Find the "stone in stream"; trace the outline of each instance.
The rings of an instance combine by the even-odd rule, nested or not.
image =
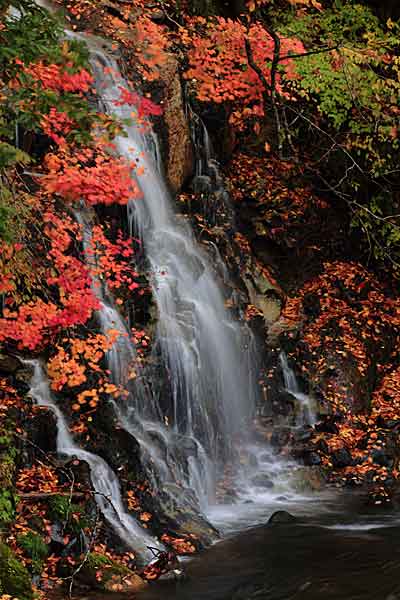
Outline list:
[[[271,516],[268,521],[268,524],[286,524],[291,523],[298,522],[298,519],[290,513],[286,511],[282,510],[279,510],[274,513]]]
[[[322,460],[319,454],[315,451],[309,450],[311,451],[305,451],[303,454],[303,460],[305,465],[308,466],[318,466],[321,464]]]
[[[266,488],[270,488],[274,487],[274,485],[272,481],[268,475],[264,473],[259,473],[252,478],[251,483],[256,486]]]

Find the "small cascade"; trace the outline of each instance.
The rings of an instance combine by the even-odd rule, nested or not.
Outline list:
[[[285,390],[298,400],[300,406],[301,412],[298,419],[298,424],[305,424],[312,425],[316,423],[315,413],[312,400],[308,395],[303,393],[301,390],[295,374],[293,370],[289,365],[287,357],[285,352],[281,351],[279,355],[279,359],[283,377]]]
[[[79,447],[74,441],[70,433],[65,419],[61,411],[58,407],[51,393],[48,380],[41,364],[38,360],[24,361],[32,366],[34,370],[30,386],[30,394],[37,405],[49,407],[55,415],[57,420],[57,450],[59,454],[71,457],[75,457],[85,462],[89,465],[92,484],[95,491],[95,500],[101,512],[109,524],[126,544],[140,554],[143,559],[150,559],[152,555],[148,547],[161,547],[159,543],[146,532],[125,510],[122,499],[118,480],[116,475],[105,461],[100,457]]]
[[[228,463],[232,471],[239,471],[238,448],[248,440],[250,419],[254,411],[256,390],[256,362],[250,351],[251,341],[243,328],[232,320],[224,305],[224,298],[214,271],[203,252],[196,243],[188,224],[174,214],[171,201],[157,166],[152,159],[156,146],[152,132],[144,133],[139,125],[126,126],[126,136],[115,140],[119,153],[130,161],[135,160],[143,174],[137,179],[144,197],[129,203],[128,215],[131,231],[143,239],[145,252],[152,274],[152,287],[159,314],[157,336],[158,351],[167,370],[171,389],[171,396],[168,406],[162,406],[154,396],[146,400],[145,406],[137,393],[131,394],[128,408],[123,415],[123,425],[132,432],[142,445],[138,432],[142,431],[146,446],[159,446],[164,456],[162,473],[158,474],[162,483],[174,482],[193,490],[203,510],[215,500],[216,481],[223,475],[225,467]],[[96,40],[87,38],[96,83],[104,110],[122,120],[130,117],[131,108],[115,105],[120,97],[120,86],[129,87],[120,74],[117,62],[105,52]],[[99,319],[109,319],[104,303]]]
[[[211,226],[218,225],[223,225],[230,228],[234,227],[234,212],[232,208],[229,194],[225,188],[223,179],[221,175],[219,162],[216,159],[209,133],[203,121],[193,110],[188,103],[187,108],[188,118],[190,125],[192,143],[195,151],[195,176],[193,180],[192,186],[195,193],[201,196],[204,207],[204,212]]]
[[[92,276],[92,287],[100,305],[97,315],[101,332],[107,337],[111,330],[121,332],[112,346],[107,352],[106,358],[112,381],[116,384],[121,384],[128,388],[135,402],[120,404],[110,399],[121,425],[132,435],[140,445],[143,466],[151,483],[156,490],[164,482],[177,482],[182,480],[178,467],[176,459],[170,450],[167,462],[159,444],[153,442],[155,437],[160,441],[165,450],[169,445],[167,433],[161,423],[162,415],[151,412],[157,408],[154,404],[150,395],[141,382],[141,376],[137,377],[139,368],[136,361],[136,349],[133,343],[126,323],[116,308],[111,295],[106,285],[96,277]],[[81,210],[74,212],[77,222],[82,226],[83,249],[87,264],[91,262],[92,217],[86,207],[82,205]],[[135,379],[130,378],[130,372],[135,368]],[[147,415],[147,421],[137,417]]]
[[[107,359],[108,365],[115,383],[126,383],[129,377],[129,368],[132,367],[136,355],[135,348],[130,339],[129,333],[126,324],[118,311],[115,309],[112,297],[106,285],[97,277],[92,275],[92,289],[99,302],[100,306],[97,314],[101,331],[106,337],[111,330],[121,332],[116,341],[107,353]],[[74,213],[76,221],[81,225],[82,233],[83,248],[86,261],[89,267],[92,255],[91,251],[92,231],[92,217],[87,208],[83,205],[79,211],[75,209]]]

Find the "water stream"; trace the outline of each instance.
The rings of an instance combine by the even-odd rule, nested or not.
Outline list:
[[[232,319],[224,305],[224,295],[217,282],[217,277],[206,256],[196,242],[188,224],[174,214],[171,199],[153,157],[156,145],[151,131],[144,134],[142,125],[134,124],[126,127],[126,136],[117,138],[116,143],[119,153],[130,161],[135,160],[143,174],[137,178],[144,198],[131,201],[128,208],[128,217],[131,231],[143,239],[145,252],[152,276],[152,291],[158,309],[157,348],[168,374],[171,394],[167,404],[155,396],[142,399],[140,393],[131,394],[128,409],[124,415],[124,424],[135,432],[140,428],[147,433],[151,430],[166,446],[166,451],[173,468],[159,475],[161,479],[166,476],[194,491],[203,511],[215,501],[216,482],[222,475],[227,464],[239,474],[240,468],[238,448],[249,440],[249,425],[255,405],[256,383],[256,360],[249,355],[251,346],[246,330]],[[105,111],[123,120],[130,116],[132,107],[116,105],[120,97],[120,87],[129,87],[122,77],[116,60],[102,49],[98,41],[87,38],[97,87]],[[106,317],[103,303],[102,318]]]
[[[302,392],[294,371],[289,365],[287,357],[285,352],[281,351],[279,357],[281,367],[284,381],[285,390],[298,400],[300,408],[300,414],[297,419],[300,425],[304,424],[315,425],[316,418],[315,411],[312,400],[309,395]]]
[[[122,499],[118,479],[116,475],[105,461],[99,456],[80,448],[74,441],[62,412],[57,405],[52,395],[46,375],[41,364],[38,360],[24,361],[34,368],[30,386],[30,395],[38,405],[49,407],[55,415],[57,420],[57,452],[61,455],[69,457],[75,457],[87,463],[90,470],[90,475],[95,494],[96,503],[107,521],[115,531],[131,548],[140,553],[143,558],[151,558],[152,555],[147,546],[160,546],[125,510]]]

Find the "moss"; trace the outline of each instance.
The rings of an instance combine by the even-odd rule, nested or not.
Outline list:
[[[45,558],[49,555],[49,548],[40,535],[31,531],[17,538],[18,545],[22,548],[27,556],[32,559],[32,573],[36,575],[40,575],[42,571]]]
[[[72,506],[69,498],[65,496],[57,495],[51,497],[49,501],[49,515],[53,520],[57,520],[64,521],[68,520],[69,516],[72,511]]]
[[[9,488],[12,487],[15,470],[15,457],[13,456],[13,452],[10,451],[9,453],[3,453],[0,457],[0,479],[1,487],[5,487]]]
[[[87,584],[94,589],[102,590],[106,590],[108,582],[109,582],[116,577],[123,578],[130,575],[133,576],[133,572],[126,566],[117,562],[102,554],[93,552],[89,554],[84,566],[80,573],[81,579]],[[98,579],[98,572],[101,571],[101,579]]]
[[[7,545],[0,543],[0,594],[7,594],[20,600],[31,600],[33,596],[30,577],[28,571],[18,559]]]
[[[99,553],[90,553],[86,562],[86,566],[90,569],[99,569],[112,564],[112,561],[106,556]]]
[[[65,496],[57,495],[49,499],[49,509],[48,516],[53,521],[60,521],[68,525],[69,530],[77,535],[82,529],[92,526],[92,520],[85,513],[85,508],[77,504],[71,503],[69,498]]]
[[[13,483],[15,472],[15,463],[18,453],[17,449],[15,446],[15,440],[13,434],[16,426],[15,419],[11,418],[8,414],[7,418],[3,420],[2,426],[0,429],[0,487],[1,489],[13,487]]]
[[[15,507],[17,498],[11,490],[3,489],[0,493],[0,526],[7,525],[12,522],[15,516]]]

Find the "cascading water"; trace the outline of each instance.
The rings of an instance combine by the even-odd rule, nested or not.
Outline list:
[[[80,448],[74,441],[70,433],[65,419],[52,396],[47,378],[41,364],[38,360],[24,361],[34,368],[30,386],[30,395],[38,405],[50,407],[57,419],[57,450],[59,454],[80,459],[89,465],[92,484],[95,491],[95,500],[102,514],[115,531],[131,548],[140,553],[142,558],[151,558],[152,554],[147,546],[160,547],[159,543],[146,532],[126,511],[123,505],[119,483],[117,477],[110,467],[101,457]]]
[[[279,356],[279,359],[284,382],[285,390],[298,400],[301,411],[300,419],[298,421],[303,420],[302,424],[306,423],[310,425],[314,424],[316,419],[315,418],[313,403],[310,397],[302,392],[293,369],[289,365],[286,354],[282,351]]]
[[[121,384],[130,389],[130,393],[135,397],[135,408],[139,407],[139,411],[133,410],[129,404],[119,404],[110,399],[122,426],[135,437],[136,441],[140,443],[142,463],[154,488],[158,487],[162,482],[179,480],[179,472],[173,454],[169,451],[169,458],[167,463],[158,445],[153,443],[152,435],[164,440],[164,446],[168,447],[168,441],[162,427],[156,423],[161,420],[161,415],[153,415],[153,422],[146,422],[137,417],[148,412],[153,405],[151,397],[137,377],[136,351],[125,322],[115,307],[107,286],[97,277],[93,275],[92,268],[92,289],[99,301],[99,308],[97,314],[101,331],[107,337],[112,330],[121,333],[106,354],[107,365],[114,383]],[[83,204],[80,211],[75,211],[75,218],[82,228],[83,247],[87,265],[97,267],[90,264],[93,259],[92,244],[92,216]],[[135,377],[134,382],[130,375],[133,368],[135,364]]]
[[[144,174],[137,178],[144,198],[129,203],[128,214],[131,230],[142,236],[146,255],[152,274],[152,287],[159,314],[157,340],[161,356],[168,371],[172,394],[169,407],[161,407],[153,396],[145,406],[136,393],[131,395],[129,411],[125,412],[125,424],[128,420],[136,431],[140,425],[144,431],[156,433],[166,446],[170,464],[176,481],[194,490],[203,509],[215,500],[216,479],[221,475],[226,464],[237,465],[237,448],[239,441],[245,439],[249,429],[248,424],[254,409],[256,384],[254,362],[248,359],[249,340],[244,337],[242,328],[231,319],[224,305],[224,297],[217,283],[215,274],[206,257],[196,243],[188,225],[174,214],[169,196],[159,172],[150,156],[154,138],[143,133],[138,125],[125,127],[127,136],[118,138],[116,143],[119,153],[130,161],[135,160]],[[119,86],[128,87],[122,78],[116,61],[105,54],[96,41],[88,39],[98,91],[106,111],[122,119],[128,118],[132,109],[115,105],[120,98]]]
[[[234,227],[234,213],[231,203],[229,194],[225,188],[223,179],[220,170],[220,166],[215,157],[213,148],[208,131],[203,121],[193,110],[189,103],[187,105],[187,112],[190,125],[192,142],[195,150],[195,174],[192,185],[194,191],[201,196],[204,206],[204,213],[206,214],[208,221],[211,225],[222,224],[226,230]]]

